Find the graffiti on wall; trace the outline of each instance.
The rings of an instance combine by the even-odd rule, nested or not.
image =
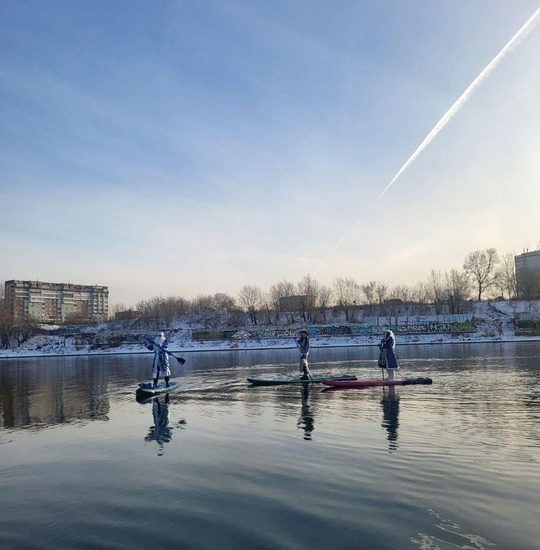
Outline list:
[[[292,339],[300,337],[298,330],[290,329],[275,329],[246,330],[230,331],[225,334],[225,338],[240,339],[254,338],[259,339],[290,338]]]
[[[515,322],[516,331],[516,335],[529,336],[533,336],[540,335],[540,319],[516,319]]]
[[[412,317],[400,318],[369,319],[368,323],[356,323],[349,325],[314,325],[300,328],[254,327],[226,330],[199,330],[191,332],[194,340],[217,340],[230,339],[235,340],[258,339],[298,339],[301,330],[306,330],[311,337],[371,336],[381,336],[384,329],[389,328],[397,334],[407,335],[434,334],[457,334],[474,332],[476,328],[476,322],[474,317],[461,316],[442,316],[438,319],[425,320]]]
[[[350,326],[325,326],[320,328],[320,332],[316,335],[331,336],[341,336],[352,335],[353,332]]]
[[[365,324],[313,326],[303,327],[301,330],[306,330],[311,337],[369,336],[381,335],[385,327],[390,329],[397,334],[417,334],[460,333],[475,332],[474,318],[466,321],[457,322],[419,322],[415,323],[379,325]],[[222,338],[239,340],[248,339],[298,339],[301,329],[268,328],[254,329],[249,330],[243,329],[232,331],[223,331]]]

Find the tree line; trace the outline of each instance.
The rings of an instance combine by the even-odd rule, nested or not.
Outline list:
[[[364,315],[395,315],[407,305],[408,314],[444,313],[455,314],[465,313],[470,306],[470,299],[481,301],[483,297],[513,299],[519,295],[527,300],[535,299],[540,288],[540,270],[530,270],[521,277],[519,289],[516,280],[514,256],[511,252],[500,256],[494,247],[469,253],[460,267],[443,272],[431,269],[428,278],[413,285],[389,285],[380,281],[359,282],[353,277],[336,277],[330,285],[322,284],[308,273],[297,282],[285,280],[272,284],[266,291],[255,285],[245,284],[236,297],[226,293],[202,294],[190,300],[179,296],[157,297],[141,301],[132,309],[117,303],[111,307],[110,315],[111,319],[148,323],[153,321],[168,325],[172,319],[196,313],[223,312],[227,314],[227,321],[230,326],[244,326],[247,314],[250,324],[293,324],[297,322],[326,322],[329,311],[338,310],[344,314],[346,321],[354,321],[358,311],[363,310]],[[0,286],[0,344],[6,349],[12,342],[20,344],[38,331],[38,322],[31,319],[14,319],[4,299],[3,290]]]
[[[272,284],[266,291],[255,285],[245,284],[236,297],[225,293],[199,295],[192,300],[176,297],[157,297],[139,302],[134,309],[127,310],[120,304],[115,305],[112,312],[116,318],[150,320],[160,319],[166,322],[173,318],[199,312],[221,311],[237,317],[231,322],[241,322],[241,316],[247,314],[251,323],[278,324],[282,321],[293,323],[297,320],[312,322],[325,322],[328,309],[339,309],[344,313],[346,321],[352,321],[358,308],[362,308],[368,315],[385,315],[393,305],[406,304],[414,306],[417,313],[426,313],[429,309],[437,314],[447,313],[458,314],[466,312],[471,298],[481,301],[483,297],[513,299],[520,293],[531,300],[533,286],[517,289],[514,256],[511,252],[500,256],[495,248],[473,251],[467,255],[460,269],[455,268],[445,272],[431,270],[427,279],[412,285],[396,285],[392,287],[381,281],[358,282],[354,277],[336,277],[330,286],[322,284],[308,273],[297,282],[285,280]],[[532,277],[538,287],[540,276],[539,272]]]

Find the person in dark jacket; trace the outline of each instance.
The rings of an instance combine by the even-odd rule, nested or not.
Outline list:
[[[399,368],[395,351],[395,337],[393,332],[389,329],[385,329],[383,337],[379,346],[381,350],[385,356],[385,366],[387,373],[387,380],[391,381],[395,379],[395,373]]]

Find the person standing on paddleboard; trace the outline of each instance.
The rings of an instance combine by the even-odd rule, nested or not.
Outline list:
[[[385,367],[387,371],[387,380],[394,381],[395,371],[399,369],[399,368],[395,351],[395,337],[393,332],[389,329],[385,329],[383,337],[379,346],[385,357]]]
[[[153,371],[152,374],[154,387],[156,387],[158,382],[159,376],[161,375],[166,383],[166,387],[169,387],[169,381],[171,374],[169,363],[169,358],[167,352],[165,351],[168,346],[168,343],[163,332],[160,331],[153,340],[147,339],[144,344],[150,351],[154,351]]]
[[[298,348],[300,352],[299,369],[302,374],[301,378],[307,380],[308,380],[311,374],[309,370],[308,363],[308,357],[310,346],[309,336],[306,330],[302,330],[300,337],[296,342]]]

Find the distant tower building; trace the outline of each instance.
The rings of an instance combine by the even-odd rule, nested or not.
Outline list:
[[[8,307],[15,320],[24,320],[31,319],[41,322],[101,322],[108,319],[108,288],[103,286],[90,286],[60,283],[49,283],[37,281],[27,281],[11,280],[5,282],[5,300]]]
[[[530,252],[524,252],[523,254],[515,256],[515,265],[517,293],[518,299],[527,300],[531,300],[540,299],[540,249]]]

